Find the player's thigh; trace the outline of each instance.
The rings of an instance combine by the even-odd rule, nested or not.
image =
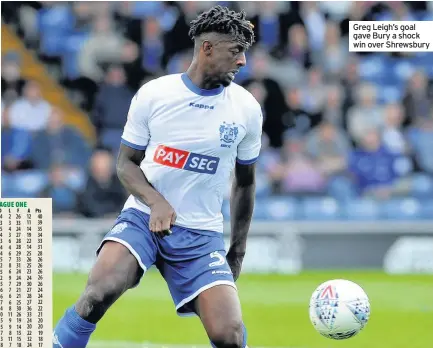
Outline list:
[[[111,241],[106,241],[101,248],[96,261],[90,272],[85,289],[76,303],[75,308],[78,314],[84,319],[95,324],[100,320],[111,305],[128,289],[134,285],[141,276],[142,271],[136,259],[125,246],[119,243]]]
[[[117,288],[123,292],[134,286],[144,273],[137,260],[127,247],[120,243],[108,240],[103,243],[100,249],[97,259],[89,274],[87,285],[102,283],[106,283],[110,285],[110,287]]]
[[[227,264],[225,248],[223,236],[219,234],[213,233],[209,235],[200,234],[177,226],[173,226],[171,235],[158,240],[159,246],[159,257],[156,265],[159,270],[166,281],[177,311],[178,315],[183,316],[195,315],[195,310],[193,307],[193,303],[200,293],[217,285],[225,284],[236,288],[229,265]]]
[[[242,314],[240,302],[236,288],[224,284],[214,286],[200,293],[194,301],[194,307],[201,320],[206,331],[212,341],[225,341],[229,340],[234,341],[242,340],[242,337],[235,337],[242,335]]]
[[[151,233],[148,228],[148,221],[143,213],[135,210],[122,211],[111,230],[106,234],[97,250],[97,260],[89,275],[87,287],[100,295],[105,297],[119,295],[128,289],[137,285],[141,277],[150,266],[155,262],[157,249]]]
[[[115,242],[123,246],[122,250],[126,248],[129,252],[128,258],[134,257],[136,261],[141,269],[145,272],[155,263],[157,253],[156,236],[149,229],[149,215],[136,209],[128,209],[123,211],[122,211],[111,229],[104,237],[96,252],[99,254],[108,242]]]

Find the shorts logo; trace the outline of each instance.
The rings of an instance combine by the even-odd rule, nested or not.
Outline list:
[[[228,144],[233,144],[235,141],[237,137],[239,131],[237,126],[235,126],[235,123],[230,124],[226,124],[226,122],[223,122],[220,126],[219,130],[220,134],[221,147],[225,147],[229,148],[232,146]]]
[[[219,161],[219,158],[211,156],[208,156],[186,151],[173,148],[163,145],[159,145],[155,151],[153,160],[157,163],[161,164],[165,166],[192,171],[197,173],[210,174],[214,174],[216,173]]]
[[[217,251],[215,251],[209,254],[212,259],[216,258],[219,260],[209,263],[209,267],[213,267],[220,266],[224,264],[225,264],[225,258]]]
[[[213,272],[212,270],[212,274],[231,274],[233,273],[229,271],[219,270],[214,270]]]
[[[58,338],[57,334],[53,333],[52,340],[53,345],[54,345],[53,347],[63,348],[63,347],[60,343],[58,339]]]
[[[127,227],[127,223],[125,222],[118,224],[114,226],[111,230],[110,234],[116,234],[120,233]]]

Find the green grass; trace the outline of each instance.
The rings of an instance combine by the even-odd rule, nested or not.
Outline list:
[[[375,272],[361,272],[335,271],[333,272],[307,272],[300,275],[242,275],[238,283],[244,318],[249,334],[249,346],[317,348],[345,347],[352,348],[433,348],[433,277],[420,275],[406,276],[391,276]],[[198,318],[181,318],[176,315],[173,304],[166,285],[157,272],[149,271],[143,278],[139,287],[128,291],[120,300],[113,305],[98,325],[90,341],[109,341],[154,342],[172,344],[208,344],[208,340]],[[344,341],[335,341],[324,338],[314,331],[308,317],[308,304],[310,296],[317,285],[324,281],[334,278],[342,278],[354,281],[361,285],[369,295],[371,306],[371,315],[369,323],[359,335]],[[53,279],[54,301],[53,319],[55,324],[66,308],[76,301],[84,287],[87,275],[73,274],[55,274]]]

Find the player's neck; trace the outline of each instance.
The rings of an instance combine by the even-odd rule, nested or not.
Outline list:
[[[189,78],[193,83],[195,85],[201,89],[210,90],[215,89],[219,87],[211,78],[207,77],[203,70],[199,68],[198,64],[194,62],[192,62],[192,63],[186,72]]]

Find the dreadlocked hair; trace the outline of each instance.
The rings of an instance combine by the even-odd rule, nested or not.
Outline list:
[[[192,40],[200,35],[204,33],[215,32],[230,35],[243,46],[247,48],[251,46],[255,42],[253,28],[255,27],[246,18],[246,14],[244,10],[240,12],[236,12],[225,7],[218,5],[205,12],[201,13],[195,20],[191,21],[190,26],[189,35]]]

